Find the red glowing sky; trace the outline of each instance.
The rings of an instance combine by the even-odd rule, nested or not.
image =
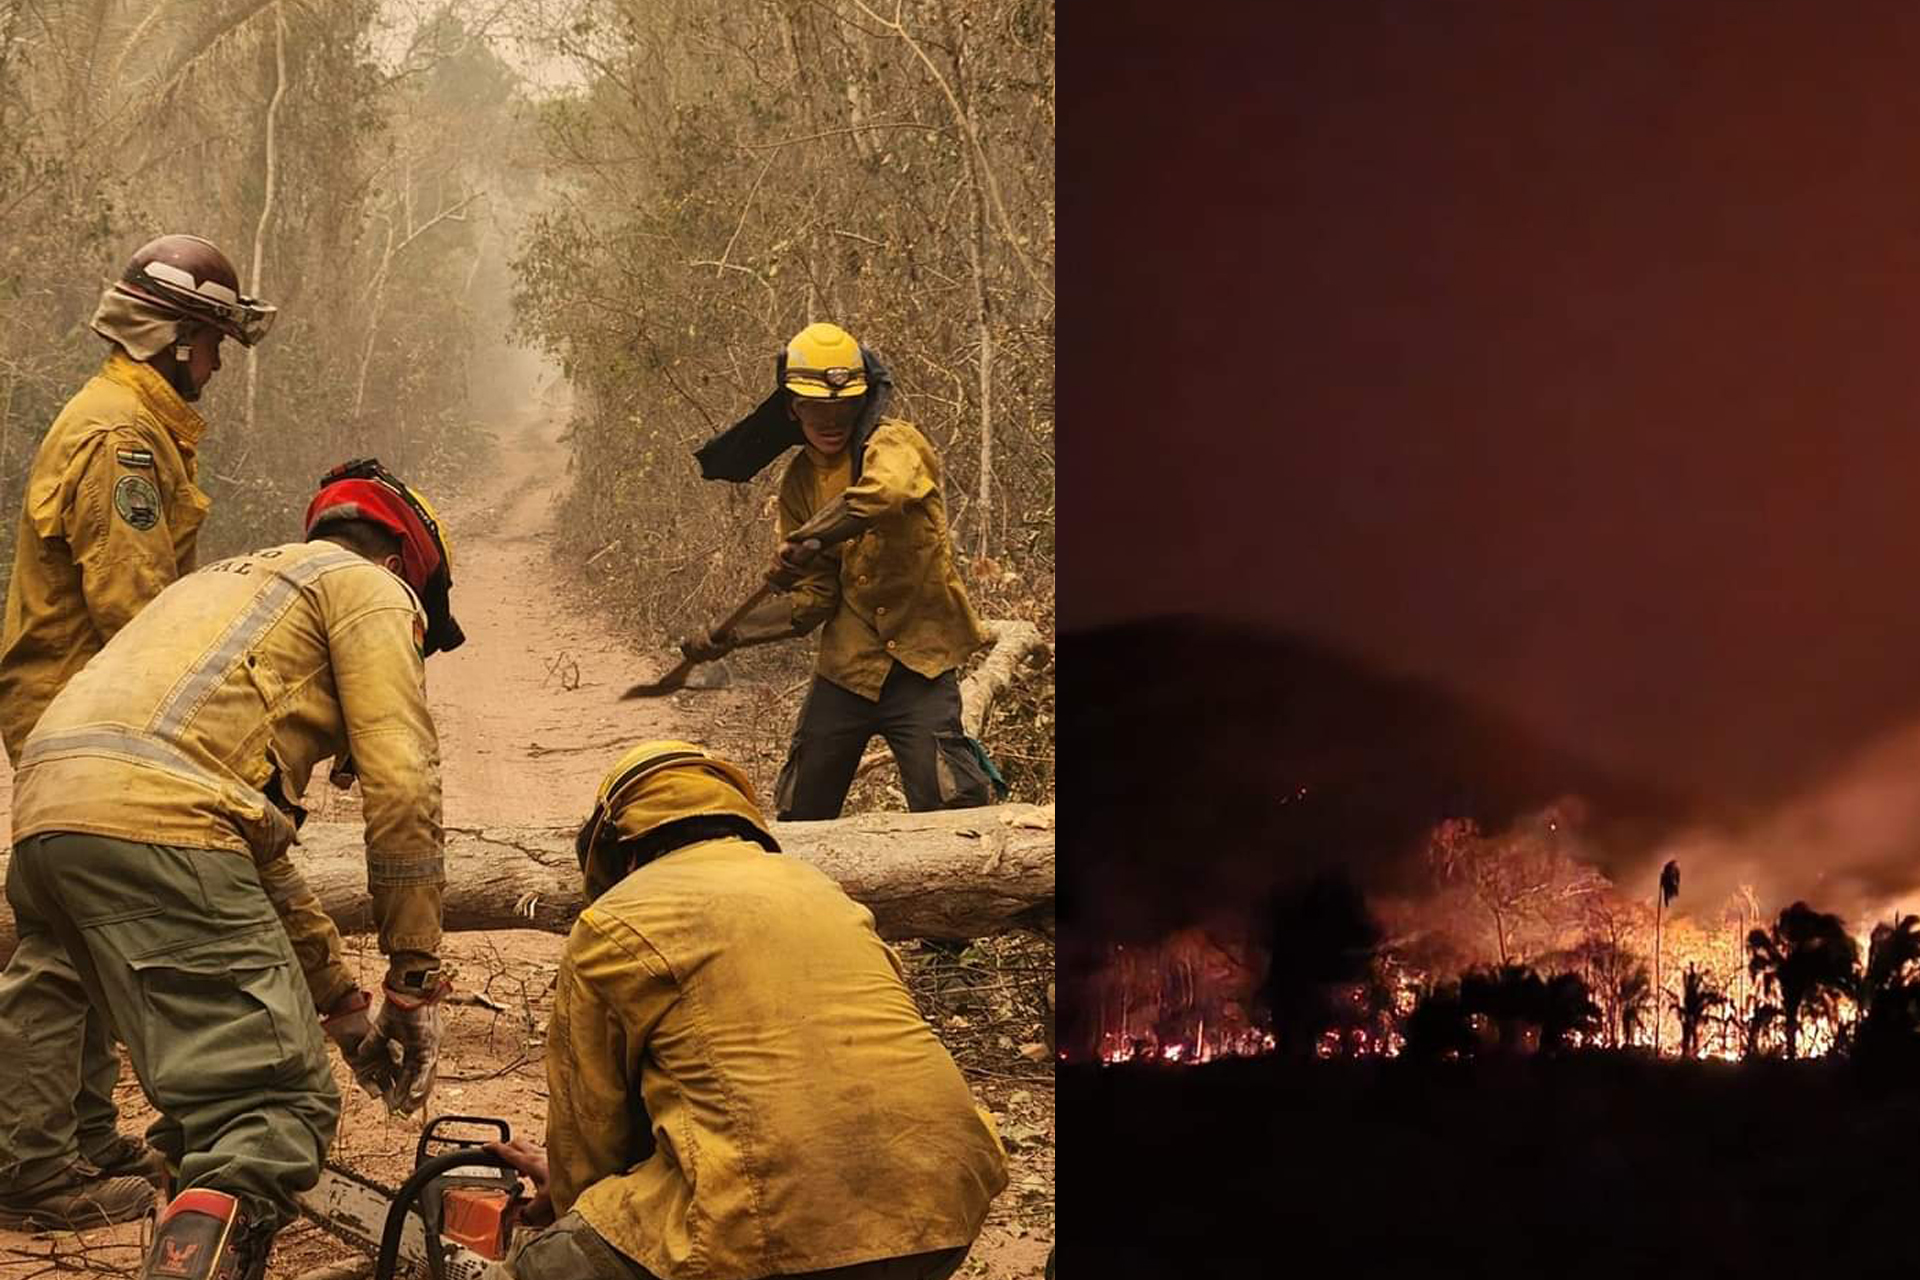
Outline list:
[[[1839,16],[1821,3],[1349,3],[1194,10],[1128,1],[1068,15],[1059,183],[1064,219],[1062,621],[1068,628],[1179,608],[1249,616],[1321,635],[1499,706],[1571,749],[1727,798],[1759,797],[1803,783],[1876,731],[1920,716],[1920,193],[1920,7],[1877,4]]]

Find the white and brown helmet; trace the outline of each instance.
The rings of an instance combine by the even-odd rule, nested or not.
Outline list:
[[[179,318],[207,323],[249,348],[266,336],[278,313],[274,306],[242,294],[234,267],[215,245],[198,236],[171,233],[152,240],[136,251],[112,290],[143,301]]]

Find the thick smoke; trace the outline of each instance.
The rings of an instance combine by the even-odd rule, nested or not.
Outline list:
[[[1895,911],[1920,908],[1920,723],[1883,735],[1844,761],[1837,769],[1782,803],[1740,825],[1697,825],[1684,830],[1611,869],[1623,888],[1653,887],[1660,867],[1670,858],[1680,862],[1684,889],[1676,908],[1694,914],[1711,914],[1746,885],[1770,914],[1799,898],[1819,909],[1841,914],[1857,929],[1864,929]]]

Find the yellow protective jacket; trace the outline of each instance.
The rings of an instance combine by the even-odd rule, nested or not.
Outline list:
[[[25,490],[0,641],[0,733],[10,760],[17,763],[26,737],[55,694],[143,606],[194,564],[197,535],[210,503],[196,486],[196,448],[205,423],[155,369],[116,351],[56,418],[37,451]]]
[[[847,485],[850,469],[844,454],[833,467],[812,448],[803,448],[788,465],[780,485],[778,531],[783,540],[843,491],[850,514],[872,520],[863,534],[827,551],[791,592],[793,623],[804,633],[824,624],[816,670],[822,678],[875,702],[894,660],[929,679],[956,668],[989,639],[955,570],[941,489],[941,462],[931,444],[910,423],[884,418],[867,441],[858,482]]]
[[[956,1066],[918,1011],[894,954],[874,931],[873,916],[812,865],[732,838],[686,845],[634,871],[585,910],[570,934],[558,977],[548,1045],[550,1184],[557,1212],[575,1210],[620,1251],[665,1280],[737,1280],[822,1269],[968,1244],[979,1234],[989,1203],[1007,1182],[1004,1151]]]
[[[440,943],[443,864],[438,745],[426,699],[421,645],[426,618],[415,596],[397,576],[352,552],[325,540],[274,547],[208,565],[166,589],[117,634],[57,696],[29,737],[13,784],[13,839],[50,831],[88,832],[146,843],[233,851],[258,862],[323,1009],[351,984],[338,963],[337,935],[313,898],[280,863],[295,831],[290,817],[264,793],[299,798],[317,762],[351,753],[362,788],[372,915],[394,971],[432,967]]]

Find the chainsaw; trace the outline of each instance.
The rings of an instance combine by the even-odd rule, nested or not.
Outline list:
[[[502,1119],[444,1114],[429,1121],[418,1140],[413,1173],[397,1188],[389,1188],[335,1164],[325,1164],[314,1188],[297,1196],[303,1212],[325,1230],[377,1256],[373,1280],[392,1280],[401,1264],[424,1269],[433,1280],[478,1280],[489,1265],[505,1257],[518,1210],[526,1203],[519,1175],[500,1157],[484,1150],[471,1136],[449,1136],[450,1129],[488,1129],[488,1140],[511,1141],[510,1125]]]

